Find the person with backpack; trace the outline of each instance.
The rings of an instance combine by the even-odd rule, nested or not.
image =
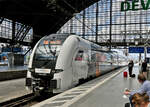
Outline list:
[[[142,64],[141,69],[143,74],[147,79],[147,63],[145,59],[144,62]]]
[[[129,76],[132,77],[132,70],[134,65],[133,60],[130,60],[129,64],[128,64]]]

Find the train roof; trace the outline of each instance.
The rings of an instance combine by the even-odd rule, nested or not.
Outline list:
[[[97,44],[83,38],[75,34],[65,33],[59,33],[57,34],[51,34],[46,36],[41,39],[44,40],[50,40],[48,39],[55,40],[59,40],[57,39],[64,41],[67,37],[72,36],[73,36],[79,40],[79,41],[82,40],[83,41],[91,44],[91,49],[95,51],[107,52],[112,53],[113,53],[113,51],[109,51],[108,48],[104,47],[101,46]]]

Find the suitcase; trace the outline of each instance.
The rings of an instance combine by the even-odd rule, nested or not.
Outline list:
[[[123,76],[126,77],[128,76],[128,74],[125,70],[125,72],[123,72]]]

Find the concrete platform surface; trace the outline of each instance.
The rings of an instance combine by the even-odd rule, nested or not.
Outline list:
[[[139,72],[139,70],[137,66],[135,68],[134,66],[133,73],[137,74],[135,78],[129,78],[131,77],[125,78],[123,76],[123,72],[122,72],[118,75],[107,82],[106,82],[92,91],[88,94],[79,100],[74,103],[74,104],[68,106],[71,107],[124,107],[124,104],[127,102],[129,102],[128,98],[123,98],[123,93],[125,88],[131,89],[133,90],[138,89],[140,85],[137,80],[137,76]]]

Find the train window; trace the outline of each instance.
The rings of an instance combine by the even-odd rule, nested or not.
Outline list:
[[[47,45],[49,44],[49,41],[48,40],[44,40],[44,43],[42,44]]]
[[[107,53],[105,53],[107,60],[109,63],[111,60],[111,55]]]
[[[96,62],[96,52],[92,52],[91,55],[91,62]]]
[[[96,62],[98,62],[102,61],[102,55],[99,51],[97,54],[96,52]]]
[[[75,61],[82,61],[83,59],[83,55],[84,51],[83,50],[79,50],[75,58]]]

